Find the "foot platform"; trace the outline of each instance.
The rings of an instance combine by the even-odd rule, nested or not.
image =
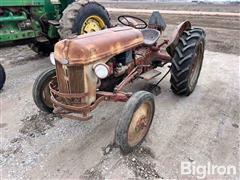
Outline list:
[[[162,73],[160,72],[155,69],[154,69],[152,70],[151,70],[147,72],[140,75],[139,77],[143,79],[148,81],[160,75]]]

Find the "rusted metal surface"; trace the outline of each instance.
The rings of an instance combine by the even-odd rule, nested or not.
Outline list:
[[[159,51],[156,51],[152,52],[152,57],[153,57],[158,60],[166,63],[169,62],[171,62],[172,57],[170,57],[170,56]]]
[[[57,75],[59,90],[62,93],[88,93],[87,97],[83,98],[82,102],[88,105],[93,104],[96,100],[97,78],[92,69],[95,62],[96,63],[106,63],[114,56],[125,51],[133,48],[143,44],[143,36],[140,31],[130,27],[117,27],[98,32],[82,35],[74,39],[70,39],[64,40],[56,44],[54,54],[56,61]],[[109,67],[109,76],[114,72],[111,64]]]
[[[165,54],[161,52],[161,48],[165,45],[167,45],[169,42],[169,40],[164,40],[162,43],[156,46],[152,46],[150,50],[151,50],[151,54],[153,55],[151,55],[154,59],[158,59],[158,60],[163,62],[166,63],[171,62],[172,57],[167,54]]]
[[[138,30],[131,27],[117,27],[113,28],[104,30],[94,33],[85,34],[73,39],[68,39],[58,42],[55,46],[54,54],[57,61],[61,62],[63,59],[68,61],[68,65],[86,64],[93,63],[101,59],[110,58],[118,54],[126,51],[137,46],[141,45],[144,41],[142,33]]]
[[[64,117],[68,117],[68,118],[80,120],[85,121],[91,119],[91,116],[89,116],[89,113],[96,108],[98,104],[99,104],[103,101],[120,101],[125,102],[131,97],[132,93],[116,92],[118,93],[106,92],[100,91],[96,93],[97,98],[93,104],[89,104],[83,103],[84,98],[88,97],[88,93],[81,93],[77,94],[77,93],[73,94],[69,93],[61,93],[58,88],[58,87],[56,83],[56,77],[49,85],[50,90],[51,94],[51,100],[54,106],[54,113],[58,113]],[[78,114],[82,114],[82,116],[80,115]]]
[[[135,67],[128,75],[120,84],[115,87],[114,91],[116,92],[120,91],[131,81],[137,78],[135,77],[141,73],[138,71],[138,67]]]
[[[185,21],[183,22],[177,26],[177,27],[173,33],[171,38],[169,42],[169,44],[166,49],[167,51],[171,56],[172,57],[173,57],[175,48],[176,47],[180,37],[186,29],[187,30],[191,28],[191,23],[189,21]]]
[[[91,64],[83,66],[69,66],[60,64],[57,60],[56,65],[56,71],[58,83],[58,88],[61,93],[67,93],[71,94],[80,93],[88,93],[88,96],[85,97],[83,101],[84,103],[89,104],[93,103],[96,99],[97,78],[94,73],[92,69],[92,65]]]
[[[160,75],[162,73],[158,71],[159,70],[153,69],[149,71],[147,71],[147,72],[140,75],[139,77],[143,79],[148,81]]]
[[[97,91],[97,96],[99,97],[103,96],[106,98],[103,100],[108,101],[115,101],[126,102],[132,95],[132,93],[127,93],[120,91],[116,92],[118,93],[107,92],[99,91],[98,93]]]
[[[50,84],[51,98],[56,113],[68,118],[86,121],[91,118],[90,114],[102,101],[120,101],[125,102],[131,97],[132,93],[123,92],[123,88],[132,81],[144,75],[144,73],[156,72],[153,62],[159,62],[159,64],[163,66],[171,61],[172,57],[161,50],[166,44],[170,49],[174,47],[180,36],[185,30],[190,28],[191,24],[187,21],[182,23],[178,26],[170,40],[165,40],[161,43],[150,46],[145,46],[143,36],[140,31],[130,27],[123,27],[113,28],[94,33],[78,36],[78,38],[65,40],[58,43],[55,47],[56,69],[56,76]],[[99,81],[93,70],[93,68],[96,63],[103,63],[108,66],[109,76],[109,81],[113,81],[116,78],[122,77],[121,78],[118,84],[114,85],[114,90],[109,92],[98,90],[101,84],[98,85]],[[115,55],[132,49],[134,55],[132,60],[126,64],[119,66]],[[154,73],[154,77],[161,73]],[[142,127],[142,122],[141,120],[139,127]],[[144,78],[148,80],[152,78]]]

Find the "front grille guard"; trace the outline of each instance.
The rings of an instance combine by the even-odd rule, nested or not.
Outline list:
[[[94,110],[97,106],[97,105],[103,101],[115,101],[126,102],[132,95],[132,93],[127,93],[119,91],[112,93],[114,92],[97,91],[96,94],[96,98],[95,102],[90,105],[85,104],[81,103],[82,99],[88,96],[88,93],[63,93],[59,92],[58,83],[57,84],[57,79],[55,76],[52,81],[49,84],[50,91],[51,95],[51,100],[53,104],[54,109],[54,113],[59,114],[64,117],[84,121],[88,120],[92,118],[92,116],[89,116],[89,113]]]
[[[50,91],[51,95],[51,100],[53,104],[54,109],[54,113],[60,114],[62,116],[67,117],[72,119],[83,120],[87,120],[91,119],[92,116],[87,115],[94,109],[95,109],[98,104],[104,100],[105,100],[104,96],[98,97],[96,101],[91,105],[86,105],[88,104],[81,103],[82,99],[88,96],[88,93],[63,93],[59,92],[57,81],[57,80],[56,76],[49,84]]]

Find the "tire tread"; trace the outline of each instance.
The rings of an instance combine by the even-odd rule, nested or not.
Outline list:
[[[175,50],[175,54],[172,60],[171,74],[171,78],[170,80],[171,84],[171,88],[174,93],[178,95],[184,95],[188,96],[191,93],[189,88],[188,87],[188,76],[190,72],[190,67],[195,51],[196,46],[199,41],[203,41],[205,48],[205,32],[200,28],[193,28],[186,31],[185,30],[182,36],[181,36],[178,44]]]
[[[85,8],[97,5],[99,7],[103,10],[106,15],[110,25],[110,17],[108,12],[105,7],[98,3],[93,1],[88,2],[86,1],[76,1],[71,4],[63,11],[63,15],[59,22],[60,22],[60,27],[58,31],[60,35],[61,39],[65,39],[70,37],[75,34],[79,34],[76,30],[76,19],[79,18],[81,19],[83,17],[78,17],[80,12],[85,10],[83,9]]]
[[[52,76],[56,74],[55,67],[54,68],[50,68],[46,70],[39,75],[35,81],[33,85],[32,92],[33,99],[37,107],[42,111],[50,113],[54,110],[53,109],[47,106],[43,101],[41,96],[42,90],[42,86],[45,80],[50,76]]]

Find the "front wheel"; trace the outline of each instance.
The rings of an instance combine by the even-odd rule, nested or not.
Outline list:
[[[171,84],[171,88],[174,93],[178,95],[183,95],[187,96],[191,94],[194,90],[196,86],[201,70],[204,55],[205,43],[205,33],[202,29],[198,28],[194,28],[184,32],[179,41],[178,45],[176,46],[175,53],[172,60],[171,74],[171,78],[170,80]]]
[[[53,68],[48,69],[39,75],[35,81],[33,87],[32,91],[33,99],[35,103],[39,109],[45,112],[50,112],[50,114],[53,110],[53,105],[51,101],[51,96],[49,86],[50,81],[56,76],[56,72],[55,67]]]
[[[6,77],[5,71],[2,65],[0,63],[0,88],[1,90],[4,84],[5,83]]]
[[[115,132],[115,140],[117,145],[119,146],[123,153],[127,153],[131,152],[134,148],[138,146],[142,143],[150,128],[153,119],[155,108],[154,99],[153,94],[150,93],[145,91],[140,91],[136,93],[127,101],[127,102],[122,112],[120,120],[118,122]]]

